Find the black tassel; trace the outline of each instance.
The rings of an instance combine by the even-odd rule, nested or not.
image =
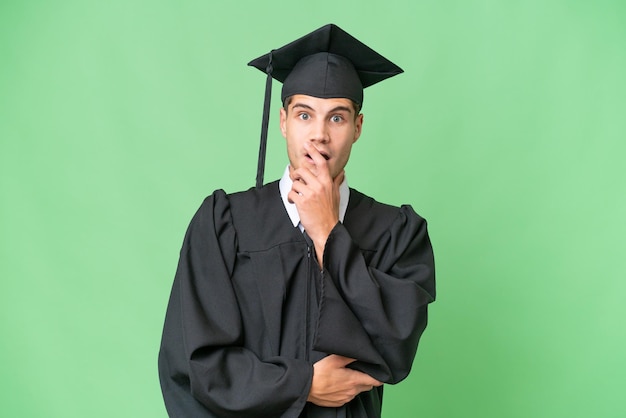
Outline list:
[[[269,61],[266,70],[267,75],[263,111],[261,133],[258,161],[256,183],[256,188],[260,188],[263,186],[263,182],[265,163],[268,130],[270,106],[271,104],[272,76],[272,56],[273,50],[269,54]]]

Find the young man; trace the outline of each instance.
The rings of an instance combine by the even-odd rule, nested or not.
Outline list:
[[[167,312],[159,360],[161,384],[168,413],[174,417],[380,417],[382,404],[382,383],[398,383],[409,373],[421,334],[427,324],[427,305],[435,299],[433,256],[425,221],[408,206],[396,207],[384,205],[347,186],[344,171],[353,144],[359,139],[363,124],[363,88],[403,71],[335,25],[328,25],[249,63],[283,83],[280,123],[290,163],[280,180],[232,195],[218,190],[205,200],[191,222],[184,241]]]

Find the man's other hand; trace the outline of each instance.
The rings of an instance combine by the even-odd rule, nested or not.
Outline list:
[[[382,386],[381,382],[362,372],[347,368],[345,367],[356,360],[338,355],[332,354],[315,363],[312,383],[308,398],[307,400],[319,406],[326,407],[338,407],[342,406],[356,397],[359,393],[371,390],[373,387]]]

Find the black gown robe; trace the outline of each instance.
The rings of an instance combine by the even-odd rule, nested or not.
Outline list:
[[[159,357],[159,374],[166,407],[170,416],[180,418],[225,417],[380,417],[382,404],[382,386],[361,394],[341,408],[324,408],[306,402],[312,379],[313,363],[331,352],[358,360],[349,366],[386,383],[396,383],[408,376],[420,337],[427,324],[427,305],[435,299],[433,255],[425,221],[408,206],[394,207],[382,204],[352,189],[344,221],[337,224],[328,238],[323,256],[324,266],[320,272],[311,241],[291,223],[280,196],[278,181],[263,187],[229,195],[219,189],[205,200],[192,220],[185,237],[167,311]]]

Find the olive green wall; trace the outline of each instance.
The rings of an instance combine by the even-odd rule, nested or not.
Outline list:
[[[400,385],[386,388],[385,417],[626,417],[623,391],[626,386],[625,272],[626,158],[626,7],[622,1],[477,1],[390,1],[242,2],[141,0],[79,1],[0,1],[0,411],[7,417],[165,417],[157,379],[156,360],[165,308],[185,227],[204,196],[221,187],[232,192],[254,186],[264,75],[245,65],[249,60],[329,22],[336,23],[403,67],[406,73],[366,90],[364,133],[354,149],[347,173],[351,185],[392,204],[409,203],[428,220],[437,261],[439,294],[410,377]],[[277,179],[286,164],[283,140],[277,128],[278,102],[274,99],[266,179]]]

